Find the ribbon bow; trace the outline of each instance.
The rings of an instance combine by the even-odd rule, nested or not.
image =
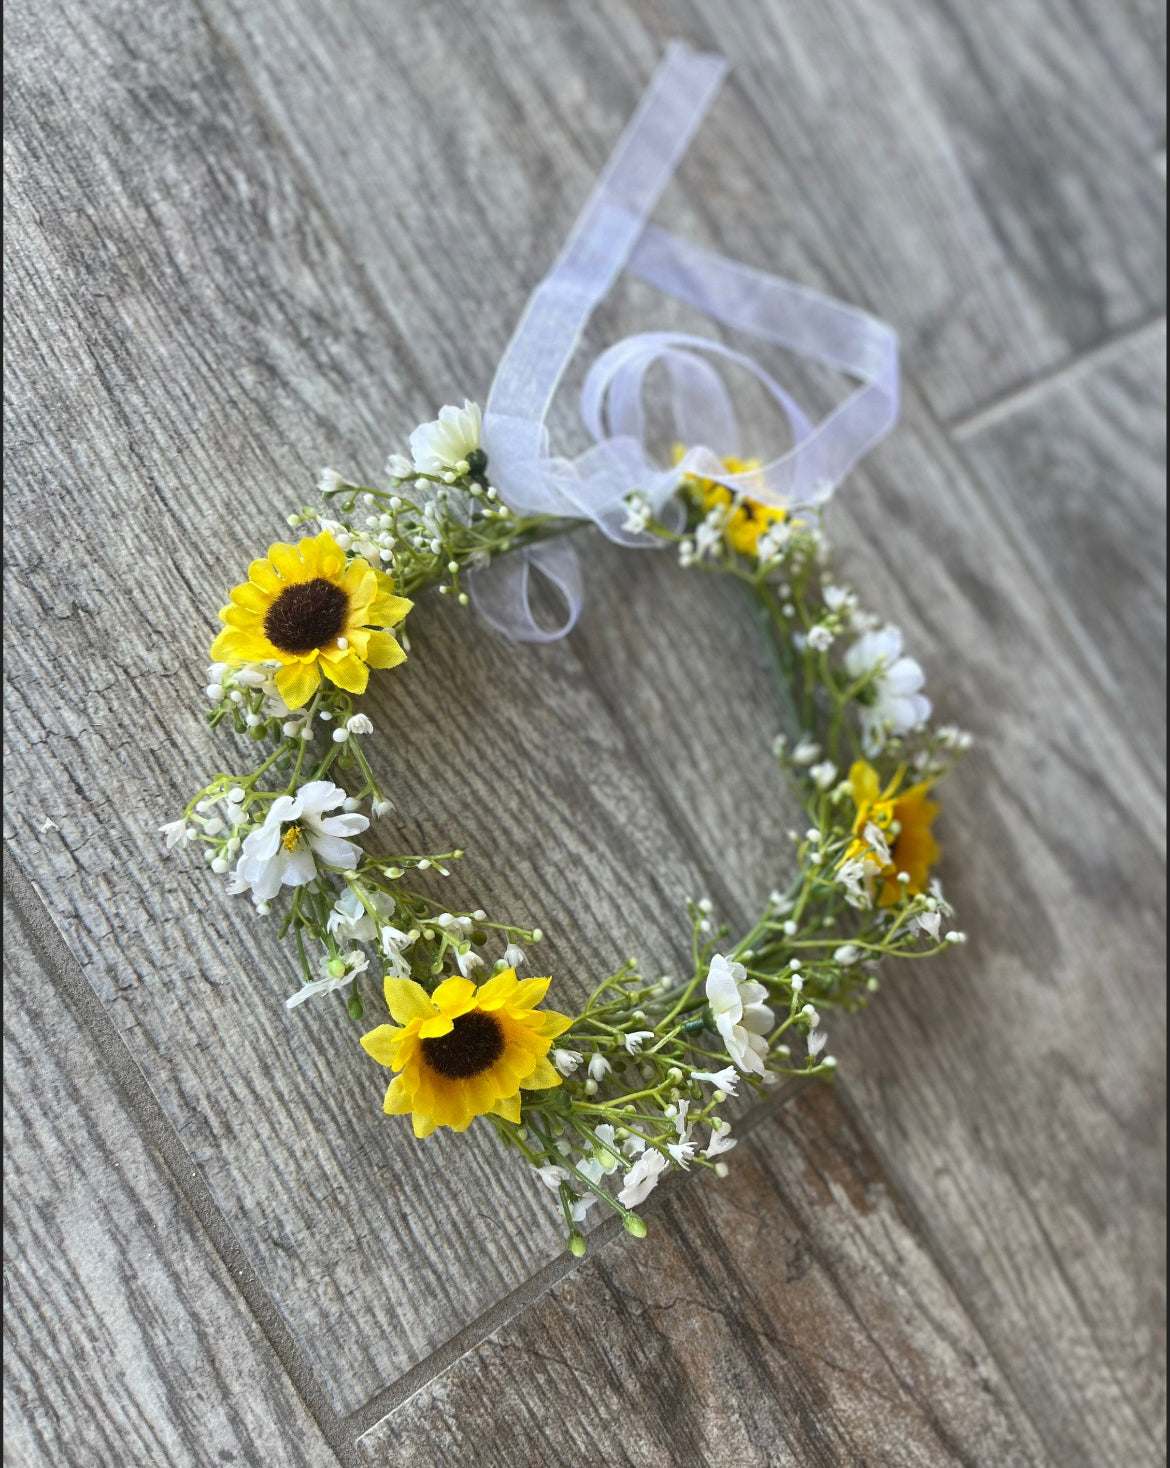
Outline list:
[[[500,497],[518,515],[543,514],[592,521],[613,541],[636,547],[659,546],[660,539],[625,527],[627,494],[637,488],[656,515],[665,514],[683,475],[715,480],[760,502],[791,510],[823,503],[857,460],[893,426],[899,409],[898,339],[891,327],[849,305],[697,247],[646,222],[728,71],[725,59],[672,43],[552,268],[533,293],[493,380],[483,419],[483,444]],[[673,332],[646,332],[626,337],[604,351],[591,365],[582,392],[580,411],[594,445],[572,461],[550,454],[545,418],[587,320],[623,268],[732,328],[857,376],[863,384],[815,426],[785,389],[752,358],[705,337]],[[573,548],[554,539],[506,556],[475,574],[470,588],[479,612],[498,629],[518,640],[551,642],[574,626],[583,602],[580,568]],[[730,474],[722,460],[741,453],[735,409],[715,362],[721,359],[753,374],[787,417],[793,446],[750,473]],[[668,373],[676,439],[689,446],[679,463],[664,467],[648,451],[642,393],[647,372],[660,363]],[[534,568],[558,587],[567,605],[564,620],[552,630],[537,623],[528,598]]]

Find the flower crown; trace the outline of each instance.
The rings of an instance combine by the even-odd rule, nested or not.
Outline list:
[[[251,768],[216,775],[163,830],[169,847],[191,847],[295,944],[302,979],[289,1008],[337,991],[355,1022],[384,1007],[388,1019],[359,1036],[371,1060],[391,1071],[383,1111],[411,1118],[416,1137],[485,1119],[558,1196],[570,1251],[584,1253],[583,1221],[594,1204],[618,1212],[631,1235],[646,1233],[637,1209],[669,1168],[727,1170],[721,1158],[736,1144],[722,1108],[740,1089],[762,1093],[781,1076],[831,1076],[824,1014],[858,1008],[879,985],[877,970],[886,957],[927,957],[963,940],[936,879],[936,788],[970,738],[954,728],[932,729],[922,670],[903,650],[901,632],[872,616],[832,574],[820,511],[833,486],[896,412],[896,351],[889,329],[850,308],[706,255],[643,224],[720,79],[723,63],[673,47],[557,264],[535,296],[498,372],[487,409],[445,407],[387,461],[385,487],[356,485],[324,470],[316,503],[288,516],[289,527],[315,532],[271,546],[231,591],[206,677],[210,724],[243,738],[258,756]],[[544,1007],[551,978],[520,976],[543,933],[441,901],[429,873],[447,876],[461,853],[371,852],[354,840],[393,810],[362,748],[374,726],[356,706],[373,670],[392,670],[407,659],[406,619],[419,595],[434,588],[521,639],[563,635],[580,609],[580,572],[563,536],[589,521],[630,547],[672,547],[682,568],[734,577],[755,606],[792,718],[772,752],[800,802],[807,827],[791,836],[795,869],[747,932],[734,938],[706,900],[688,903],[691,963],[682,978],[648,978],[633,960],[603,979],[575,1015]],[[850,368],[866,385],[816,429],[754,363],[706,339],[649,334],[610,347],[589,373],[582,405],[597,444],[574,462],[549,458],[542,416],[585,316],[622,263],[731,322]],[[728,356],[764,380],[791,422],[795,447],[770,463],[738,456],[731,402],[705,355]],[[680,441],[664,465],[644,445],[638,395],[648,367],[660,362],[672,376]],[[562,593],[569,615],[553,630],[537,620],[527,599],[530,570],[541,570]],[[676,139],[668,158],[646,148],[646,137]]]

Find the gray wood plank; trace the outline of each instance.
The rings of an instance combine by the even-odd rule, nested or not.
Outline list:
[[[963,428],[961,445],[1006,522],[1012,525],[1047,596],[1091,660],[1101,688],[1145,758],[1152,780],[1164,780],[1165,736],[1165,595],[1166,329],[1163,321],[1136,339],[1124,341],[1060,381],[1014,398]]]
[[[198,713],[200,673],[222,591],[304,495],[322,459],[378,470],[394,424],[409,425],[448,392],[374,298],[257,107],[246,77],[193,7],[62,4],[10,9],[8,304],[8,835],[313,1365],[342,1409],[352,1409],[508,1293],[561,1246],[545,1188],[525,1178],[488,1138],[436,1138],[425,1148],[380,1112],[381,1074],[369,1066],[339,1005],[288,1016],[282,1003],[297,981],[272,932],[186,860],[162,857],[154,827],[181,808],[192,781],[221,758]],[[411,664],[372,700],[399,817],[385,838],[409,850],[460,843],[471,855],[451,890],[544,926],[552,941],[541,955],[571,1002],[630,951],[667,970],[682,948],[681,898],[702,880],[569,648],[516,649],[441,603],[415,624]],[[403,247],[421,261],[431,249],[427,232]]]
[[[731,86],[751,114],[750,134],[697,141],[695,157],[711,161],[703,192],[711,212],[730,209],[718,183],[748,135],[773,138],[767,153],[768,194],[784,201],[783,228],[769,236],[759,262],[771,268],[829,257],[840,268],[838,287],[896,323],[933,406],[944,417],[961,414],[1112,333],[1145,321],[1164,307],[1164,188],[1148,160],[1164,144],[1163,57],[1158,6],[1116,6],[1104,0],[1019,0],[993,7],[903,0],[877,8],[849,0],[775,5],[739,0],[713,7],[672,0],[630,6],[623,0],[516,0],[487,8],[452,2],[402,11],[368,0],[326,6],[319,0],[210,0],[216,15],[394,314],[407,322],[453,273],[498,281],[497,300],[474,299],[475,340],[448,340],[451,390],[462,392],[486,345],[489,372],[499,322],[507,334],[530,283],[546,264],[666,38],[679,33],[724,51],[737,67]],[[431,231],[432,249],[426,262],[401,257],[392,236]],[[557,149],[557,166],[532,175],[533,138]],[[477,228],[469,234],[458,220],[463,201],[479,204]],[[507,159],[493,156],[492,138],[508,138]]]
[[[480,1464],[484,1468],[535,1468],[554,1463],[783,1468],[863,1463],[897,1468],[949,1464],[1011,1468],[1050,1462],[1011,1390],[832,1091],[815,1087],[741,1143],[729,1178],[685,1184],[652,1213],[646,1241],[620,1239],[367,1432],[358,1445],[371,1466]]]
[[[1165,307],[1165,193],[1147,163],[1165,132],[1164,11],[1154,4],[1118,5],[1109,0],[1013,0],[1010,4],[972,5],[962,0],[895,0],[877,7],[847,0],[781,6],[734,0],[710,8],[693,4],[759,101],[759,117],[792,167],[805,229],[841,243],[859,299],[898,323],[907,357],[935,411],[949,419],[1126,327],[1142,324]]]
[[[259,1329],[222,1263],[162,1162],[140,1135],[137,1124],[6,892],[4,1040],[5,1193],[4,1462],[14,1468],[86,1467],[145,1468],[274,1463],[323,1467],[337,1462]]]

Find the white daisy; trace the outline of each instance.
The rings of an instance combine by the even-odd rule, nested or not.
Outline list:
[[[766,1037],[776,1023],[772,1010],[763,1001],[769,996],[765,986],[748,978],[743,964],[729,962],[723,955],[714,955],[706,981],[706,995],[711,1012],[729,1055],[741,1071],[763,1075],[768,1047]]]
[[[302,886],[315,878],[317,858],[329,866],[350,870],[357,865],[362,855],[359,847],[342,837],[360,833],[368,827],[368,818],[355,812],[329,817],[324,813],[343,805],[347,792],[328,781],[314,781],[302,786],[295,796],[281,795],[273,801],[263,825],[245,839],[235,870],[235,892],[250,888],[256,904],[273,899],[282,885]]]
[[[458,466],[466,464],[470,454],[479,449],[482,428],[481,411],[478,405],[466,400],[462,409],[449,405],[442,408],[436,421],[419,425],[410,436],[411,457],[418,472],[431,475],[442,475],[444,471],[458,471]]]
[[[903,635],[897,627],[888,625],[878,630],[865,632],[846,652],[842,664],[850,678],[856,680],[872,674],[872,702],[859,705],[863,750],[868,755],[878,754],[888,735],[904,733],[919,727],[929,718],[932,707],[930,700],[919,692],[926,681],[921,667],[914,659],[903,656]]]

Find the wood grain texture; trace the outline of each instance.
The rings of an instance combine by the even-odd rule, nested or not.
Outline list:
[[[453,273],[498,282],[496,300],[456,296],[451,305],[474,311],[474,341],[447,340],[451,392],[463,392],[483,350],[490,375],[500,321],[506,337],[529,288],[547,263],[666,39],[676,34],[723,51],[737,68],[715,117],[743,107],[750,119],[729,137],[705,128],[683,169],[683,178],[703,176],[700,210],[718,215],[729,158],[767,160],[768,198],[783,201],[783,227],[768,237],[762,263],[792,271],[829,259],[848,296],[896,322],[934,410],[946,418],[967,412],[1008,388],[1164,308],[1164,186],[1149,161],[1164,142],[1164,51],[1158,7],[1097,0],[1020,0],[994,6],[806,0],[781,6],[736,0],[712,8],[684,0],[516,0],[486,8],[459,0],[402,13],[371,0],[329,6],[321,0],[208,0],[306,169],[403,327],[435,304]],[[392,241],[397,231],[432,237],[426,261],[402,256]],[[493,153],[492,136],[509,138],[506,161]],[[462,221],[469,204],[477,212],[470,238]]]
[[[387,421],[407,423],[443,396],[390,322],[261,116],[242,72],[195,10],[13,6],[9,90],[9,470],[8,695],[9,834],[176,1127],[337,1403],[349,1410],[497,1301],[561,1247],[546,1189],[504,1165],[491,1140],[444,1139],[424,1148],[377,1109],[384,1078],[365,1058],[339,1005],[287,1016],[282,1001],[296,980],[272,933],[188,861],[162,858],[154,827],[183,807],[192,781],[219,758],[197,712],[201,666],[216,604],[289,500],[301,502],[322,456],[377,465],[388,445]],[[433,608],[414,634],[412,662],[371,699],[399,812],[384,838],[403,849],[465,847],[472,855],[451,890],[544,925],[553,938],[540,960],[560,976],[567,1005],[636,945],[647,964],[669,969],[681,946],[680,900],[703,883],[569,647],[537,650],[509,647],[466,614]]]
[[[802,231],[845,246],[854,297],[897,322],[907,356],[935,412],[950,419],[1121,329],[1143,323],[1165,306],[1165,192],[1148,162],[1165,137],[1164,14],[1156,4],[1120,5],[1110,0],[1012,0],[1011,5],[899,0],[872,7],[854,0],[775,6],[730,0],[715,7],[694,5],[758,102],[758,119],[791,167]]]
[[[5,1191],[4,1462],[14,1468],[187,1468],[274,1463],[320,1468],[337,1463],[240,1297],[226,1268],[175,1188],[174,1180],[140,1134],[137,1125],[5,893],[5,1044],[4,1049]]]
[[[960,443],[1008,525],[1012,526],[1046,595],[1084,651],[1103,694],[1144,759],[1152,781],[1165,781],[1165,595],[1166,329],[1163,321],[1136,339],[1118,344],[1060,381],[1014,399],[968,426]]]
[[[900,1468],[954,1464],[1017,1468],[1049,1461],[1012,1392],[830,1089],[815,1087],[739,1145],[730,1177],[687,1184],[653,1212],[647,1240],[619,1240],[363,1436],[358,1444],[371,1466],[476,1464],[486,1468],[536,1468],[555,1463],[771,1468],[862,1463]]]

